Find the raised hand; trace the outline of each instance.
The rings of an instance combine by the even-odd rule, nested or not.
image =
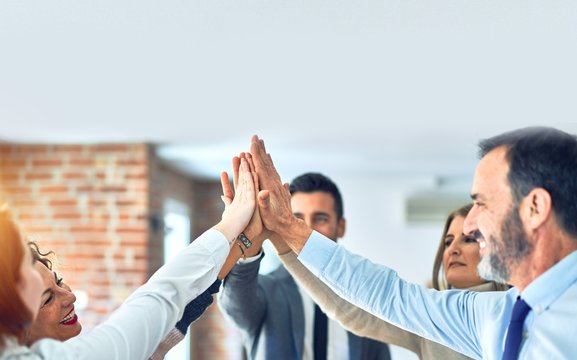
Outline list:
[[[248,225],[244,231],[245,235],[255,243],[255,242],[259,245],[268,237],[268,231],[263,227],[258,207],[256,207],[252,217]],[[239,166],[241,159],[246,160],[249,165],[257,191],[258,191],[258,178],[254,170],[254,165],[250,153],[242,153],[238,156],[233,157],[232,163],[233,171],[234,187],[236,188],[238,181],[238,176]],[[234,192],[230,185],[228,174],[224,171],[221,175],[221,185],[223,190],[223,194],[222,198],[225,206],[234,200]],[[260,246],[256,246],[251,252],[257,252],[260,250]]]
[[[236,190],[236,194],[231,199],[232,189],[224,194],[222,198],[225,203],[225,209],[222,215],[222,221],[213,227],[223,233],[231,242],[234,239],[245,229],[253,215],[256,208],[256,189],[255,182],[256,176],[254,176],[246,159],[240,158],[239,163],[238,180]]]
[[[258,205],[262,221],[264,225],[268,230],[278,234],[285,240],[290,247],[298,253],[308,238],[312,231],[303,221],[298,219],[293,215],[290,203],[290,194],[287,188],[283,184],[270,156],[266,151],[264,141],[260,139],[256,135],[252,137],[251,146],[251,153],[254,164],[255,170],[258,176],[258,183],[261,190],[258,193]]]

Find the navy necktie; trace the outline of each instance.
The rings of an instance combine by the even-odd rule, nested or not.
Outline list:
[[[313,347],[314,353],[314,360],[327,360],[327,336],[328,332],[327,325],[328,324],[326,315],[322,312],[318,305],[315,304],[314,329]]]
[[[518,297],[513,308],[512,314],[507,333],[503,355],[503,360],[515,360],[518,356],[523,334],[522,335],[524,321],[531,308],[524,300]]]

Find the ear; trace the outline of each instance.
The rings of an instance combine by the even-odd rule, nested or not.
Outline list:
[[[340,219],[338,225],[338,237],[341,238],[344,236],[346,228],[346,220],[344,217]]]
[[[529,194],[522,200],[519,211],[520,211],[520,215],[524,223],[530,232],[538,228],[551,216],[552,206],[551,196],[548,191],[542,188],[535,188],[529,192]]]

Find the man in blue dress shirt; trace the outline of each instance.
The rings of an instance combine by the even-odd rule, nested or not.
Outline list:
[[[291,215],[290,201],[262,141],[255,136],[252,141],[251,152],[260,183],[259,206],[263,223],[267,229],[280,235],[299,256],[300,261],[338,294],[352,303],[396,325],[477,359],[575,359],[577,353],[577,137],[555,129],[539,127],[519,129],[480,142],[481,159],[476,169],[471,192],[474,206],[465,221],[465,233],[476,237],[480,245],[481,261],[477,270],[484,278],[514,285],[508,292],[480,293],[450,290],[439,292],[403,281],[390,269],[353,254],[311,229]]]

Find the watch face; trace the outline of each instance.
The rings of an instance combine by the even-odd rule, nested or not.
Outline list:
[[[246,248],[250,248],[252,244],[252,243],[244,233],[241,233],[238,237],[239,240],[244,244]]]

